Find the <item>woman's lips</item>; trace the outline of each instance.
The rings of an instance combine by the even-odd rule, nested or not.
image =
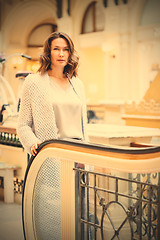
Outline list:
[[[65,62],[65,60],[60,60],[62,59],[56,61],[60,62]]]

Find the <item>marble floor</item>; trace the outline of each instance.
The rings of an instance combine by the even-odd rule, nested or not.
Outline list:
[[[22,222],[21,205],[19,204],[14,203],[10,204],[6,204],[2,201],[0,201],[0,240],[24,240],[23,233]]]

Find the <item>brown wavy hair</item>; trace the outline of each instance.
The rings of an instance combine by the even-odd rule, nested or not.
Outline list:
[[[43,52],[39,59],[40,65],[38,72],[39,72],[43,75],[46,71],[51,69],[51,44],[54,39],[61,38],[65,39],[68,44],[69,50],[69,56],[67,65],[64,68],[64,75],[71,78],[73,76],[77,77],[77,73],[78,67],[79,58],[77,55],[73,42],[69,36],[65,33],[59,32],[52,32],[45,41],[43,47]]]

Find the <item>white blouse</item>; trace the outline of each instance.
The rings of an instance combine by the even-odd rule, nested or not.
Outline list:
[[[51,90],[51,94],[53,103],[53,107],[55,115],[57,129],[58,137],[59,139],[70,138],[78,138],[83,139],[82,124],[82,105],[83,105],[82,101],[75,91],[71,83],[70,83],[66,89],[65,89],[59,85],[52,79],[50,79]]]

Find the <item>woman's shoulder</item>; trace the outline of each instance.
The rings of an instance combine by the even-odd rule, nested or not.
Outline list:
[[[37,96],[41,91],[41,93],[45,91],[46,91],[47,83],[47,77],[46,75],[42,75],[39,73],[32,73],[34,74],[29,74],[25,79],[24,83],[23,84],[22,93],[25,94],[30,94],[32,96]]]
[[[40,73],[31,73],[25,78],[25,82],[30,83],[37,81],[38,81],[41,77]]]
[[[27,88],[27,86],[33,86],[31,87],[36,86],[37,86],[37,87],[41,85],[44,81],[45,77],[46,79],[46,74],[44,75],[39,74],[41,73],[32,73],[28,75],[25,80],[24,84]]]

